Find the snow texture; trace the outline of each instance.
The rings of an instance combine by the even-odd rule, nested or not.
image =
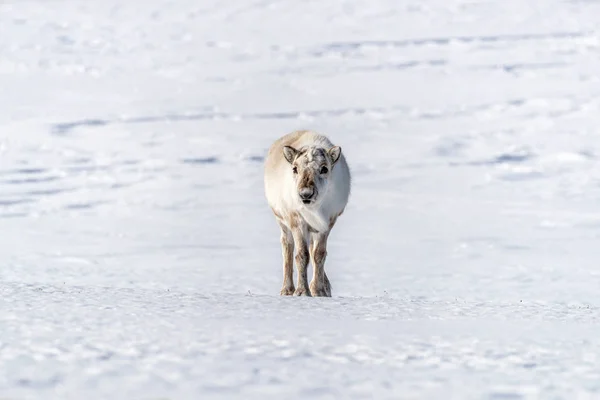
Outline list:
[[[600,394],[600,34],[600,2],[592,0],[364,0],[302,1],[130,0],[2,0],[0,6],[0,397],[14,399],[462,399],[597,398]],[[351,202],[331,234],[326,268],[334,290],[332,299],[279,297],[282,273],[278,228],[264,198],[261,171],[266,149],[278,136],[303,127],[323,132],[343,148],[354,177]]]

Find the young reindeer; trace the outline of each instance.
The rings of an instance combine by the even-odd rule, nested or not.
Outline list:
[[[283,258],[283,285],[280,294],[285,295],[331,297],[331,286],[324,269],[324,265],[327,253],[326,249],[328,236],[336,221],[344,210],[350,194],[351,178],[349,168],[339,146],[334,146],[327,137],[310,131],[297,131],[288,134],[275,141],[270,148],[265,162],[264,181],[266,198],[281,229],[281,239]],[[313,267],[313,277],[309,287],[307,280],[307,269],[310,257]],[[298,271],[298,285],[295,289],[293,277],[293,262],[295,258]]]

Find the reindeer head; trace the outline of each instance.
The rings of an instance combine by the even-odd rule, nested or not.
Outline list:
[[[341,155],[341,149],[338,145],[333,147],[328,150],[324,148],[312,146],[308,147],[304,147],[298,150],[290,146],[284,146],[283,151],[286,160],[290,163],[299,198],[303,204],[308,205],[313,204],[319,201],[319,196],[326,192],[330,181],[331,173],[335,163],[338,161]]]

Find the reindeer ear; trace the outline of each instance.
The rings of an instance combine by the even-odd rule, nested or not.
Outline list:
[[[290,146],[284,146],[283,150],[284,156],[286,159],[290,164],[293,163],[294,160],[298,152],[297,150]]]
[[[329,155],[331,158],[333,164],[335,164],[339,159],[341,155],[341,147],[337,146],[335,146],[328,150]]]

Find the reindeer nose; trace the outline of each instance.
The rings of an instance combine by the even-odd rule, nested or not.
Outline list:
[[[309,200],[313,197],[314,193],[314,189],[312,188],[302,188],[299,192],[299,196],[300,196],[302,200]]]

